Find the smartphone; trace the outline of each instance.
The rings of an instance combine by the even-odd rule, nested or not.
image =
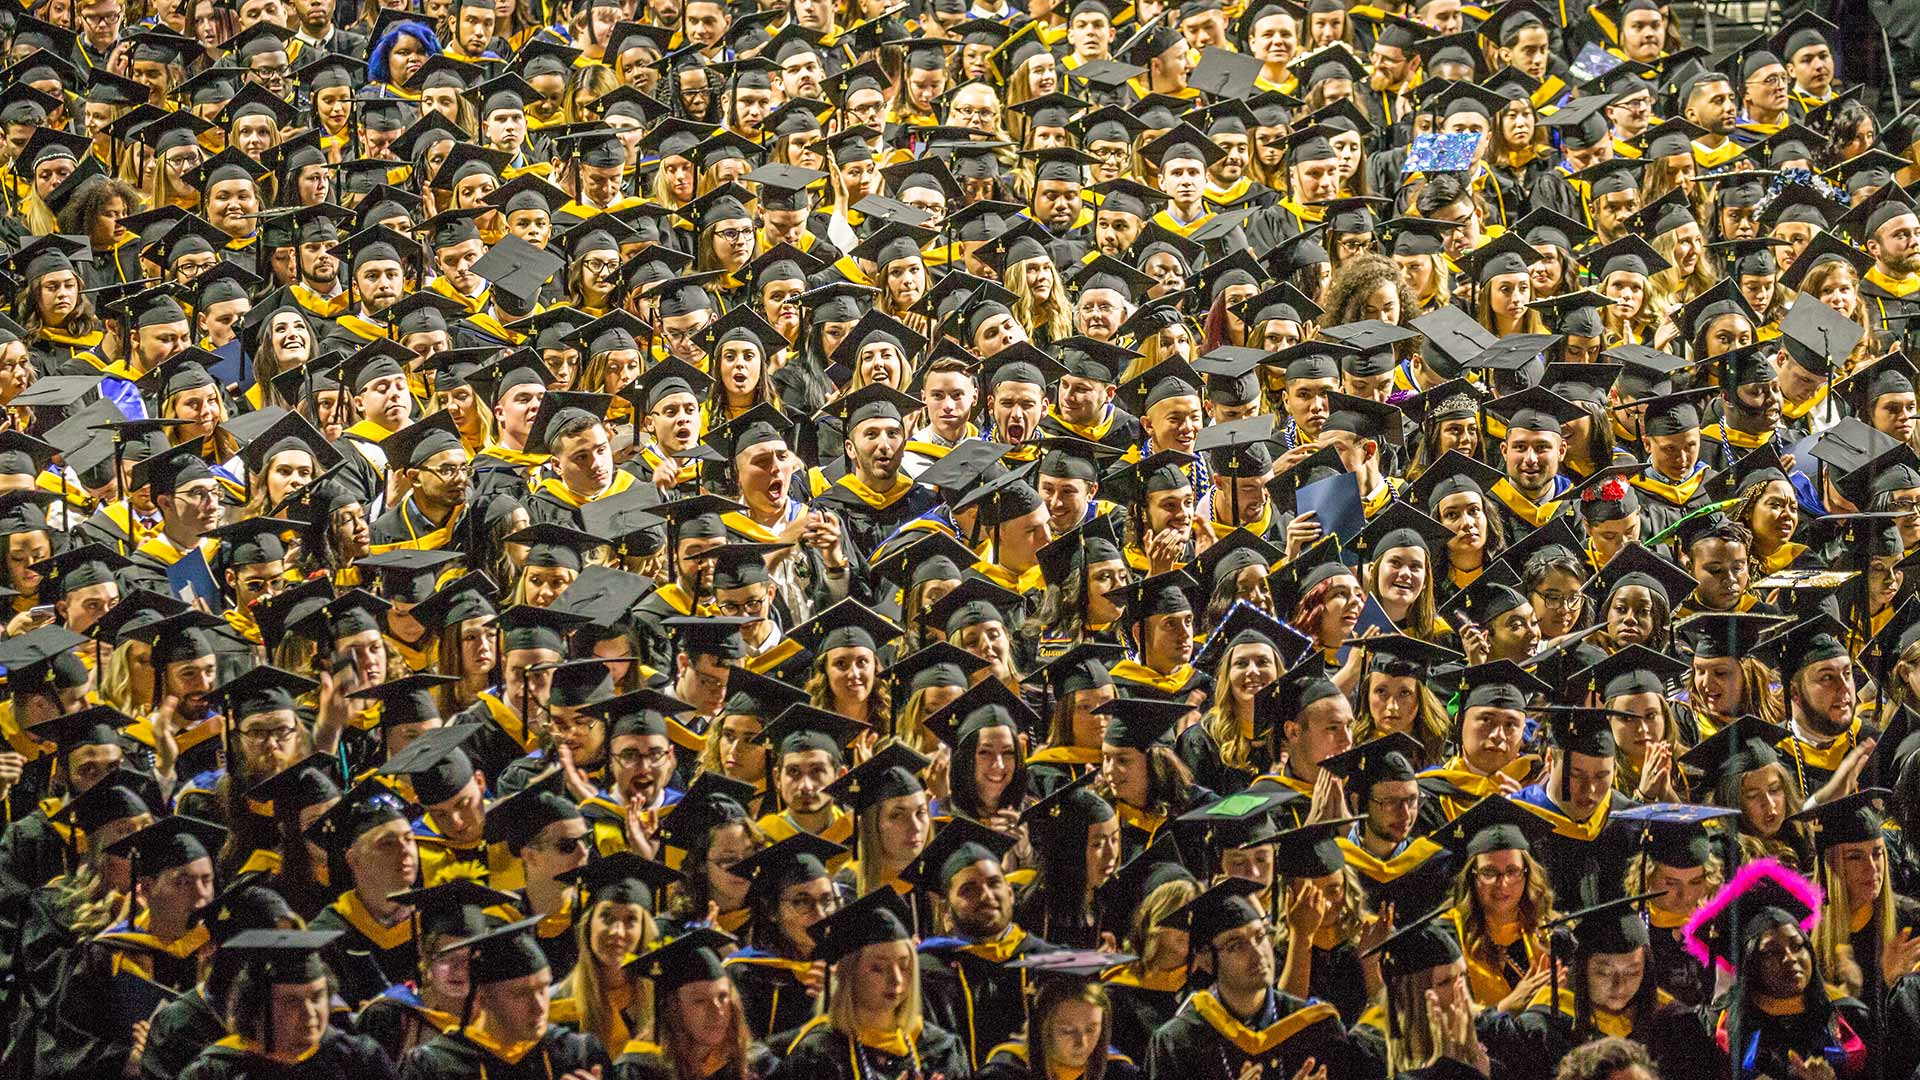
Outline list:
[[[33,615],[37,621],[48,621],[54,618],[56,613],[55,604],[49,604],[37,605],[29,609],[29,614]]]

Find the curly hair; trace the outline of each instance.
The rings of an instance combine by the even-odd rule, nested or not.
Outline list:
[[[1574,1047],[1560,1061],[1555,1080],[1602,1080],[1628,1074],[1633,1070],[1650,1080],[1660,1080],[1660,1075],[1647,1050],[1642,1044],[1629,1038],[1605,1037]]]
[[[1327,313],[1326,326],[1337,326],[1361,321],[1366,318],[1362,308],[1367,298],[1383,285],[1391,282],[1395,288],[1402,313],[1417,311],[1418,299],[1407,286],[1396,264],[1389,257],[1375,253],[1366,253],[1348,259],[1335,271],[1323,305]]]
[[[1854,99],[1842,99],[1835,104],[1830,123],[1825,132],[1826,142],[1815,149],[1815,168],[1823,171],[1841,163],[1845,156],[1845,148],[1860,139],[1863,125],[1874,124],[1874,118],[1865,105]]]
[[[416,20],[403,20],[391,24],[369,51],[366,71],[369,82],[391,82],[390,55],[400,36],[409,36],[420,42],[429,56],[441,53],[443,48],[434,30],[424,22]]]
[[[91,225],[116,198],[130,211],[138,206],[139,195],[131,185],[115,179],[108,179],[86,185],[68,204],[58,216],[59,229],[62,233],[86,236],[91,233]]]

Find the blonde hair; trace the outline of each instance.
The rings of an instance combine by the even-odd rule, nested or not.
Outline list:
[[[880,834],[880,816],[882,807],[894,799],[885,799],[859,810],[854,825],[855,866],[855,888],[857,896],[864,896],[883,888],[891,888],[892,874],[888,874],[879,859]],[[930,794],[923,791],[894,797],[910,799],[918,797],[926,800],[931,810]]]
[[[1161,955],[1152,933],[1200,894],[1200,887],[1194,879],[1182,877],[1163,883],[1152,891],[1136,908],[1130,920],[1127,935],[1127,948],[1140,958],[1137,963],[1142,970],[1154,970],[1161,966],[1154,963]]]
[[[1831,858],[1822,856],[1819,880],[1825,892],[1825,904],[1821,919],[1810,936],[1809,944],[1828,981],[1843,985],[1855,996],[1877,989],[1862,987],[1863,974],[1852,945],[1853,899],[1848,892],[1844,876]],[[1871,948],[1882,951],[1898,931],[1890,872],[1883,872],[1879,892],[1862,906],[1871,906],[1872,912],[1867,928],[1871,933]],[[1888,857],[1882,840],[1881,859]]]
[[[859,1028],[854,991],[855,980],[853,969],[865,951],[883,945],[905,945],[911,959],[912,971],[906,982],[906,990],[895,1010],[894,1027],[912,1037],[921,1028],[923,1018],[918,953],[910,939],[896,942],[869,944],[836,961],[830,968],[830,988],[828,994],[818,999],[819,1012],[828,1018],[828,1027],[852,1039]]]
[[[1498,960],[1498,947],[1492,942],[1487,921],[1474,890],[1474,874],[1482,854],[1470,857],[1456,879],[1451,906],[1461,928],[1463,955],[1484,961]],[[1539,933],[1543,925],[1555,916],[1553,891],[1544,869],[1531,853],[1523,851],[1521,855],[1527,874],[1526,886],[1519,904],[1519,919],[1522,933],[1532,936]]]
[[[1710,268],[1711,260],[1703,254],[1691,275],[1681,275],[1675,257],[1674,229],[1652,237],[1651,247],[1671,265],[1649,276],[1648,304],[1656,307],[1656,321],[1665,319],[1669,312],[1713,287],[1717,280]]]
[[[593,915],[614,900],[595,901],[578,920],[574,931],[579,960],[552,996],[574,999],[578,1008],[578,1028],[583,1033],[592,1034],[609,1047],[618,1044],[614,1025],[617,1019],[626,1024],[632,1038],[650,1035],[654,1012],[654,991],[652,981],[624,974],[631,996],[625,1010],[615,1010],[609,998],[608,987],[603,983],[591,950]],[[637,953],[648,951],[659,939],[659,929],[652,913],[643,906],[635,905],[641,912],[641,935],[633,950]]]
[[[1064,302],[1065,287],[1059,272],[1050,259],[1039,265],[1040,260],[1028,259],[1008,266],[1006,286],[1017,297],[1011,309],[1017,321],[1034,337],[1049,342],[1056,342],[1073,335],[1071,314]],[[1043,273],[1051,278],[1050,298],[1044,302],[1037,299],[1033,292],[1031,276]]]
[[[1233,768],[1244,769],[1252,767],[1251,757],[1254,745],[1252,737],[1243,733],[1239,707],[1229,687],[1229,673],[1235,646],[1223,651],[1214,673],[1216,690],[1213,702],[1202,719],[1204,729],[1218,747],[1223,764]],[[1284,661],[1275,651],[1276,661],[1284,668]],[[1247,715],[1247,726],[1251,727],[1254,717]]]
[[[927,687],[912,693],[902,707],[893,714],[893,724],[885,731],[892,739],[919,753],[926,754],[937,752],[941,745],[938,739],[925,724],[925,719],[934,712],[925,706]]]
[[[1363,885],[1357,871],[1352,866],[1344,866],[1337,872],[1342,886],[1342,898],[1340,908],[1329,913],[1322,923],[1321,929],[1332,931],[1339,939],[1347,941],[1355,940],[1369,921]],[[1275,935],[1276,949],[1284,954],[1284,947],[1290,937],[1284,918],[1275,918],[1273,922]],[[1283,879],[1276,873],[1276,895],[1284,896],[1286,892],[1282,880],[1298,881],[1307,886],[1312,886],[1312,879]]]
[[[1393,1075],[1430,1065],[1439,1057],[1441,1048],[1435,1033],[1436,1018],[1426,1002],[1426,991],[1434,988],[1433,967],[1410,974],[1389,978],[1384,991],[1389,1009],[1398,1022],[1387,1036],[1387,1073]],[[1467,1038],[1477,1045],[1478,1039],[1474,1025],[1468,1024]],[[1466,1004],[1471,1016],[1476,1016],[1482,1010],[1470,1000]]]
[[[1832,260],[1810,268],[1800,282],[1799,292],[1810,300],[1820,303],[1819,294],[1829,286],[1836,277],[1851,277],[1856,291],[1861,283],[1860,276],[1852,264],[1843,260]],[[1844,375],[1877,358],[1879,338],[1874,321],[1870,318],[1868,306],[1862,298],[1856,300],[1853,319],[1865,332],[1845,359]],[[1785,287],[1776,286],[1776,302],[1780,302]]]
[[[157,675],[151,663],[150,647],[136,640],[127,640],[106,653],[98,666],[97,680],[98,692],[104,701],[124,713],[136,716],[153,709]],[[137,659],[130,655],[135,647],[148,650],[146,655]]]

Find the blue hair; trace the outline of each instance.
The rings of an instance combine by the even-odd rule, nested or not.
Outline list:
[[[368,81],[383,82],[392,82],[388,61],[390,53],[397,39],[404,34],[421,42],[430,56],[443,51],[435,33],[426,23],[414,20],[406,20],[391,24],[370,50],[367,65]]]

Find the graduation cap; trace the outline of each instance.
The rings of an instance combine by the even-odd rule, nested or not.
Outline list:
[[[911,917],[899,895],[890,888],[876,890],[814,923],[807,932],[815,941],[814,958],[833,966],[867,946],[912,940],[908,926]]]
[[[858,815],[890,799],[925,793],[926,787],[919,774],[931,764],[931,760],[896,741],[887,744],[866,761],[852,768],[827,787],[828,795]]]
[[[1189,936],[1189,952],[1211,951],[1213,943],[1220,935],[1263,920],[1265,916],[1252,898],[1267,890],[1265,884],[1238,877],[1228,877],[1205,889],[1190,902],[1169,915],[1165,926],[1187,930]]]
[[[803,702],[796,702],[785,709],[761,730],[757,739],[773,748],[775,762],[787,754],[818,750],[827,752],[835,761],[842,760],[847,747],[855,737],[868,729],[867,725],[808,705]]]
[[[1561,433],[1564,425],[1586,417],[1586,412],[1579,406],[1541,386],[1534,386],[1522,391],[1495,399],[1486,406],[1486,410],[1504,420],[1509,430],[1545,431]]]
[[[215,692],[226,705],[228,713],[237,723],[252,715],[280,711],[296,711],[298,699],[319,690],[319,684],[311,679],[268,665],[258,665],[223,683]]]
[[[1773,859],[1758,859],[1744,866],[1742,872],[1693,915],[1683,932],[1687,951],[1704,964],[1715,964],[1730,972],[1736,971],[1767,929],[1793,924],[1803,933],[1809,933],[1821,917],[1823,902],[1822,890],[1793,870]]]
[[[561,770],[556,766],[547,770],[521,790],[497,800],[487,807],[484,828],[487,843],[502,843],[510,853],[516,855],[545,829],[554,823],[582,818],[580,808],[563,794]]]
[[[162,818],[107,847],[107,854],[131,860],[133,878],[157,875],[171,869],[191,864],[201,859],[209,859],[224,846],[228,830],[217,824],[186,815],[170,815]]]
[[[1504,795],[1496,794],[1484,797],[1447,825],[1431,834],[1430,838],[1464,862],[1475,855],[1504,850],[1532,851],[1533,846],[1552,832],[1551,823]]]
[[[732,936],[714,928],[702,926],[674,938],[627,962],[626,969],[630,974],[650,980],[656,995],[671,995],[681,988],[697,982],[724,982],[728,977],[721,958],[738,944]]]
[[[485,986],[527,977],[549,969],[550,965],[533,932],[544,917],[535,916],[510,923],[446,945],[442,952],[469,951],[469,978],[475,986]]]
[[[108,705],[92,705],[76,713],[64,714],[43,720],[26,728],[25,733],[32,739],[50,744],[63,755],[82,746],[122,746],[121,732],[134,723],[133,718]]]
[[[1476,665],[1463,669],[1454,676],[1460,710],[1483,707],[1523,711],[1527,709],[1529,698],[1551,692],[1551,686],[1523,670],[1519,665],[1507,660],[1500,660]]]
[[[40,595],[44,599],[56,599],[66,596],[79,589],[115,581],[118,573],[132,567],[132,562],[104,544],[90,543],[70,548],[33,565],[32,569],[42,575]]]
[[[1496,277],[1528,273],[1529,267],[1540,258],[1533,247],[1512,233],[1503,233],[1501,236],[1482,245],[1458,259],[1460,266],[1476,283],[1484,285]]]

